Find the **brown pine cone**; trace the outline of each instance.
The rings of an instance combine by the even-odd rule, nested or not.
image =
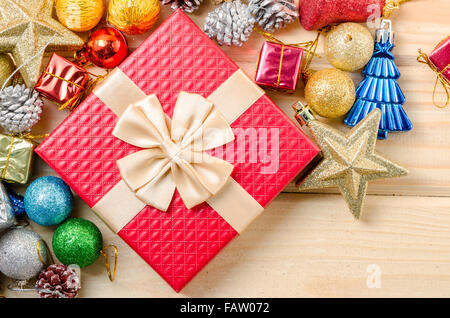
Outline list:
[[[68,268],[66,265],[58,265],[54,264],[56,265],[51,265],[45,270],[41,272],[35,286],[41,298],[72,298],[76,297],[81,287],[79,278],[73,269]]]

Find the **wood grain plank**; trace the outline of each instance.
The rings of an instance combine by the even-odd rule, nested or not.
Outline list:
[[[228,245],[180,294],[176,294],[138,255],[103,224],[80,199],[76,200],[75,216],[90,219],[100,226],[106,244],[115,243],[119,248],[119,263],[117,280],[111,284],[106,275],[102,258],[81,272],[83,287],[81,297],[307,297],[392,297],[397,296],[444,297],[450,294],[450,218],[448,198],[435,198],[376,196],[367,196],[365,213],[361,221],[355,221],[348,211],[342,198],[335,195],[281,194],[267,209],[243,234]],[[367,288],[368,269],[375,268],[381,271],[381,288]],[[42,235],[50,244],[52,230],[32,223],[32,228]],[[7,297],[36,297],[33,293],[20,294],[6,292]]]

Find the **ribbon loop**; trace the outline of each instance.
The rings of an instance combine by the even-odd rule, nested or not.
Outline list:
[[[165,114],[159,101],[155,95],[150,95],[128,107],[119,119],[113,131],[113,135],[130,144],[144,149],[118,160],[117,164],[123,180],[134,191],[136,196],[147,204],[164,211],[168,209],[175,189],[177,189],[186,207],[191,208],[207,200],[221,189],[229,178],[234,166],[223,160],[208,155],[205,151],[221,146],[234,140],[234,134],[228,122],[215,108],[212,102],[197,94],[181,92],[175,106],[172,120]]]

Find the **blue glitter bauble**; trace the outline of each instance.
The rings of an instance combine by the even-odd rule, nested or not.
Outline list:
[[[68,218],[73,207],[73,196],[69,187],[62,179],[52,176],[46,176],[37,179],[30,184],[25,193],[24,200],[26,213],[31,220],[43,226],[53,226],[61,223]]]

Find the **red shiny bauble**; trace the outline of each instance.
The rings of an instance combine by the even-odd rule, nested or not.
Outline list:
[[[128,56],[128,47],[126,39],[120,31],[110,27],[104,27],[92,33],[86,45],[85,50],[88,59],[97,66],[109,69],[116,67]]]

